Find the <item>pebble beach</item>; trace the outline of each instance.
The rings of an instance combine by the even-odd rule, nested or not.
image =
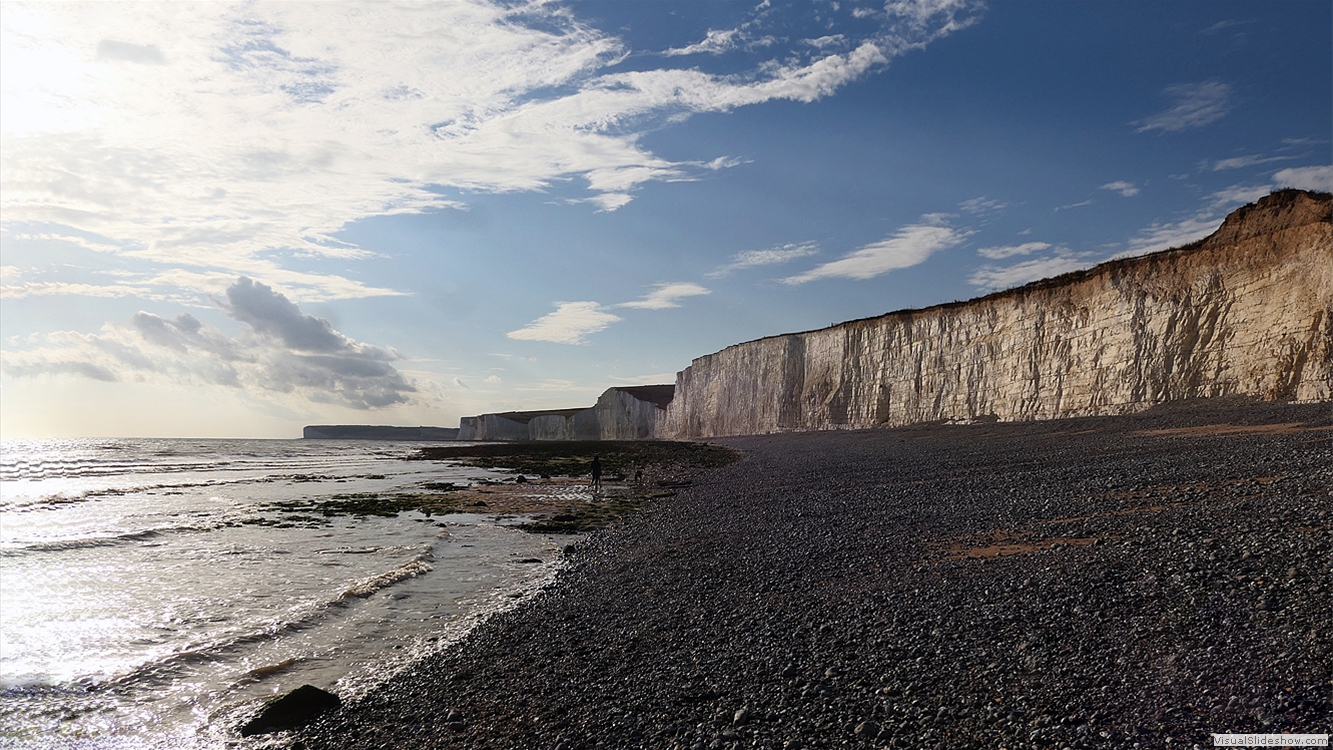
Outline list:
[[[1042,748],[1210,747],[1213,732],[1329,732],[1332,652],[1333,411],[1328,404],[1272,404],[1216,399],[1169,405],[1130,416],[756,436],[718,440],[745,456],[566,549],[566,566],[555,583],[518,608],[485,621],[460,643],[415,665],[287,738],[291,748]]]

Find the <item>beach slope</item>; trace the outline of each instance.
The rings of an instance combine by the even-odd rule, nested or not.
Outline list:
[[[1328,404],[1292,405],[1225,399],[1194,400],[1118,417],[760,436],[725,440],[746,458],[706,474],[692,486],[581,543],[559,581],[529,604],[483,623],[465,641],[399,675],[371,694],[323,718],[296,738],[305,748],[1088,747],[1210,747],[1210,732],[1328,732],[1331,667],[1329,559],[1333,552],[1333,415]]]

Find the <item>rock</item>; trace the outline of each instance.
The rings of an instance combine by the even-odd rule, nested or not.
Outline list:
[[[339,707],[342,701],[335,695],[310,685],[303,685],[288,693],[268,702],[252,720],[239,729],[240,735],[246,737],[291,729],[305,724],[322,712]]]
[[[867,740],[872,740],[878,737],[881,728],[875,723],[871,721],[863,721],[855,727],[854,734],[859,738]]]
[[[733,725],[740,726],[749,723],[751,718],[751,714],[748,708],[743,708],[736,711],[733,717]]]

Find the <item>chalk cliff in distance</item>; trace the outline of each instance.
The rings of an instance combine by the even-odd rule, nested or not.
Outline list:
[[[678,375],[673,398],[654,437],[682,439],[788,431],[891,426],[946,420],[1028,420],[1130,412],[1169,400],[1234,395],[1309,401],[1330,400],[1333,390],[1333,195],[1284,189],[1233,212],[1212,236],[1185,247],[1112,262],[973,300],[849,322],[823,329],[750,341],[698,359]]]
[[[638,440],[660,436],[666,417],[666,410],[672,399],[674,385],[650,385],[644,386],[610,388],[602,394],[594,406],[583,409],[574,409],[499,413],[465,417],[460,420],[459,439],[491,441],[536,440]]]

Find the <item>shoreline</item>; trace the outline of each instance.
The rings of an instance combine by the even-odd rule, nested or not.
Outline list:
[[[1207,745],[1209,732],[1327,731],[1331,648],[1326,636],[1333,509],[1328,493],[1333,427],[1329,404],[1268,404],[1222,399],[1173,405],[1123,417],[754,436],[718,441],[743,451],[746,459],[702,475],[676,497],[655,503],[580,543],[557,580],[519,608],[486,620],[456,646],[411,666],[369,694],[290,736],[292,748],[392,747],[903,747],[1018,746],[1123,747],[1138,742]]]

